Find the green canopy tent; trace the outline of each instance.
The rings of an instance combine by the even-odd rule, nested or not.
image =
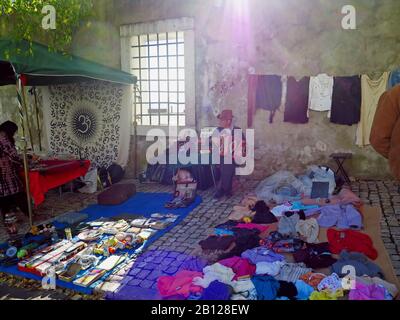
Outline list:
[[[20,118],[23,135],[22,139],[24,143],[23,158],[27,192],[27,197],[29,209],[29,220],[32,227],[32,213],[27,157],[27,147],[26,130],[24,121],[27,116],[27,106],[26,101],[25,86],[45,86],[81,82],[92,80],[97,80],[128,85],[133,85],[137,81],[136,77],[128,73],[99,64],[73,55],[66,55],[59,52],[52,51],[46,46],[37,43],[20,40],[0,39],[0,85],[16,85]],[[28,121],[27,123],[28,131],[30,132]]]

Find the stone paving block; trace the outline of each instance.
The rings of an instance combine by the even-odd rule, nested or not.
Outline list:
[[[128,285],[131,286],[139,286],[142,281],[142,279],[135,278],[129,282]]]
[[[143,270],[140,268],[136,267],[134,268],[129,271],[129,275],[131,276],[135,276],[141,272]]]
[[[146,289],[148,289],[152,287],[152,286],[155,282],[156,281],[152,281],[145,279],[147,280],[143,280],[140,284],[140,287]]]
[[[128,275],[127,275],[125,276],[124,276],[120,283],[122,284],[126,284],[133,280],[135,278]]]
[[[173,275],[177,273],[178,271],[178,267],[168,266],[166,266],[161,270],[168,275]]]
[[[136,278],[140,279],[144,279],[152,272],[148,270],[143,270],[137,274],[136,277]]]
[[[153,270],[157,268],[159,264],[153,263],[147,263],[144,267],[143,269],[146,270]]]
[[[157,281],[155,281],[151,287],[151,289],[153,289],[158,290]]]
[[[177,258],[180,254],[177,252],[170,252],[167,257],[173,258]]]
[[[175,259],[171,258],[167,258],[169,257],[165,258],[161,261],[161,265],[166,266],[170,265]]]
[[[180,261],[177,261],[177,260],[173,262],[169,265],[172,267],[176,267],[179,268],[182,264],[184,262]]]
[[[187,255],[180,253],[182,254],[180,254],[176,257],[176,261],[182,261],[182,262],[186,260],[187,256]]]

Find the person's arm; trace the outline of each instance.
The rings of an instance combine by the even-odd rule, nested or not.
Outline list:
[[[21,159],[19,156],[15,147],[4,134],[0,134],[0,149],[2,153],[9,157],[11,161],[17,164],[21,164]]]
[[[375,114],[371,131],[370,136],[370,142],[374,149],[380,154],[386,158],[390,157],[389,156],[390,146],[392,135],[393,129],[400,116],[398,101],[391,92],[385,92],[379,100],[378,106]]]

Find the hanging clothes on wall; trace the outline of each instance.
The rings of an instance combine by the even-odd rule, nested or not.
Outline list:
[[[256,97],[256,109],[258,108],[270,111],[269,123],[272,123],[276,111],[280,106],[282,95],[282,88],[281,77],[276,75],[260,75],[257,80]]]
[[[248,78],[248,109],[247,122],[248,128],[252,127],[253,125],[253,120],[256,108],[255,109],[256,101],[256,93],[258,77],[257,75],[249,75]]]
[[[334,81],[332,97],[332,105],[330,117],[332,123],[346,125],[350,125],[357,124],[360,120],[361,94],[361,80],[359,76],[354,76],[350,77],[335,77]]]
[[[317,76],[310,78],[309,91],[309,109],[316,111],[330,111],[332,104],[333,83],[334,83],[333,77],[329,76],[326,74],[320,74]]]
[[[371,144],[369,139],[373,121],[377,107],[379,99],[386,90],[389,76],[388,72],[385,72],[376,80],[371,79],[368,75],[362,75],[361,79],[362,97],[361,113],[360,122],[358,125],[356,136],[356,144],[359,146],[365,146]]]
[[[281,104],[282,96],[282,86],[281,77],[277,75],[250,75],[248,81],[249,79],[248,106],[248,125],[250,128],[253,124],[253,119],[256,109],[262,109],[270,111],[270,115],[269,122],[272,123],[276,110],[278,110]]]
[[[310,77],[304,77],[298,81],[293,77],[288,77],[287,84],[287,91],[284,116],[284,121],[287,122],[299,124],[308,123],[308,118],[307,114],[308,110],[309,88]]]
[[[389,79],[388,82],[387,89],[391,89],[392,88],[398,84],[400,84],[400,68],[391,72],[390,73]]]

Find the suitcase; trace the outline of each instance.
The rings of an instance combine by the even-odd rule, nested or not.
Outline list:
[[[136,192],[136,188],[135,184],[115,184],[106,190],[102,192],[98,195],[98,204],[101,205],[118,205],[124,202],[134,195]]]

